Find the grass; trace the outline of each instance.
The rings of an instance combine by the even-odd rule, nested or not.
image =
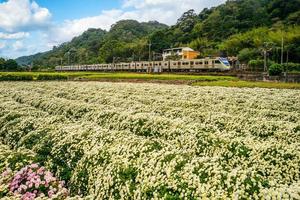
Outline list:
[[[153,80],[168,81],[183,81],[183,83],[190,83],[191,80],[193,86],[210,86],[233,87],[237,87],[244,88],[242,87],[253,88],[267,88],[290,89],[300,89],[300,83],[287,83],[265,82],[258,82],[242,81],[235,77],[227,76],[213,76],[193,75],[171,74],[156,74],[134,73],[109,73],[87,72],[0,72],[0,81],[2,80],[6,81],[10,80],[15,81],[25,81],[48,80],[75,80],[92,81],[103,80],[107,81],[112,80],[142,80],[149,81]]]
[[[61,76],[68,77],[69,80],[105,80],[112,79],[114,80],[119,79],[123,79],[130,80],[128,79],[137,80],[162,80],[183,81],[207,81],[234,80],[238,80],[237,78],[228,76],[208,76],[192,75],[170,74],[154,74],[132,73],[108,73],[86,72],[60,72],[62,73],[55,72],[49,73],[51,72],[0,72],[0,76],[32,76],[34,80],[37,80],[39,76],[57,77]]]
[[[127,79],[148,80],[177,80],[196,81],[209,81],[230,80],[237,80],[237,78],[228,76],[210,76],[190,75],[170,74],[147,74],[127,73],[105,73],[101,74],[97,74],[84,76],[81,78],[90,80],[109,79]]]
[[[287,89],[300,89],[300,83],[291,83],[273,82],[260,82],[242,81],[215,81],[211,82],[205,81],[203,82],[197,82],[192,84],[195,86],[210,86],[229,87],[250,88],[268,88]]]

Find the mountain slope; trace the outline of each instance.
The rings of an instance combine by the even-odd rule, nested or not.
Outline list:
[[[122,20],[113,25],[110,31],[108,32],[101,29],[90,29],[86,31],[81,35],[72,39],[71,41],[63,44],[58,47],[54,47],[53,50],[47,52],[34,55],[21,57],[16,59],[17,62],[22,65],[29,65],[33,62],[34,66],[53,66],[61,64],[86,63],[111,62],[113,58],[109,55],[103,55],[106,53],[117,47],[128,48],[137,44],[144,42],[146,37],[152,32],[168,28],[168,26],[154,21],[140,23],[134,20]],[[119,55],[124,59],[128,56]],[[102,58],[98,56],[102,54]],[[117,48],[114,52],[118,51]]]

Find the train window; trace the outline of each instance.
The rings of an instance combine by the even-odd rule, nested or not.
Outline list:
[[[221,62],[219,60],[215,60],[215,64],[220,64]]]
[[[205,64],[208,65],[210,63],[207,61],[205,61]]]
[[[174,66],[178,65],[176,64],[178,63],[173,63]]]

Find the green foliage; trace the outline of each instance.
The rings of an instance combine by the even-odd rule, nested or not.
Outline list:
[[[15,71],[19,70],[19,66],[15,60],[11,59],[7,60],[4,64],[4,69],[8,71]]]
[[[281,74],[283,71],[283,66],[279,64],[272,64],[269,68],[269,75],[272,76],[276,76],[281,75]]]
[[[259,82],[241,81],[213,81],[208,82],[197,82],[192,85],[197,86],[209,86],[228,87],[247,88],[268,88],[287,89],[300,89],[300,84],[298,83],[288,83],[270,82]]]
[[[296,71],[294,72],[299,72],[300,70],[300,64],[298,63],[286,63],[282,65],[284,66],[283,67],[284,71],[292,72]]]
[[[174,60],[172,61],[176,60],[180,60],[181,58],[181,56],[180,56],[176,54],[177,55],[171,55],[166,57],[166,60]]]
[[[250,69],[254,70],[258,70],[259,71],[263,70],[264,66],[264,61],[262,60],[250,60],[248,64],[250,68]]]
[[[50,80],[68,80],[68,76],[59,74],[41,74],[37,76],[37,80],[45,81]]]
[[[3,70],[5,62],[6,62],[4,58],[0,58],[0,70]]]
[[[250,59],[257,58],[258,58],[260,54],[259,53],[257,49],[253,49],[245,48],[243,49],[239,52],[238,57],[241,62],[245,62],[246,63],[250,61]]]
[[[271,0],[268,6],[268,12],[270,13],[270,17],[274,20],[284,20],[287,16],[288,18],[289,13],[293,13],[299,11],[300,9],[300,4],[299,0],[287,0],[289,1],[281,0],[273,0],[272,2]]]
[[[171,74],[153,74],[131,73],[106,73],[84,72],[73,72],[55,73],[33,72],[9,72],[7,73],[0,73],[0,80],[5,81],[16,80],[14,81],[21,80],[19,81],[26,80],[24,77],[28,77],[28,80],[117,80],[115,79],[124,80],[153,80],[174,81],[207,81],[230,80],[239,80],[235,77],[227,76],[209,76],[193,75]]]
[[[0,74],[0,81],[31,81],[33,80],[33,76],[25,74]]]
[[[118,62],[132,60],[134,56],[135,60],[147,58],[148,52],[147,43],[148,45],[148,36],[157,31],[167,28],[166,25],[153,21],[145,23],[140,23],[134,20],[122,20],[113,25],[112,26],[109,32],[99,29],[89,29],[81,35],[75,38],[69,42],[53,48],[53,50],[45,53],[26,57],[21,57],[16,60],[21,64],[26,65],[30,65],[33,60],[33,66],[49,66],[51,67],[63,64],[63,65],[74,64],[85,64],[106,63],[115,61]]]
[[[4,58],[0,58],[0,71],[17,71],[21,70],[20,66],[18,64],[15,60],[11,59],[5,60]]]
[[[9,168],[14,171],[16,170],[20,170],[23,167],[36,161],[36,154],[29,150],[24,148],[20,148],[17,150],[11,150],[9,146],[1,144],[0,145],[0,173],[2,173],[5,169]]]
[[[268,29],[267,27],[257,28],[244,33],[237,34],[232,36],[223,42],[219,46],[220,50],[227,52],[230,55],[239,55],[239,58],[243,61],[248,61],[254,59],[262,58],[262,52],[265,47],[266,43],[270,44],[269,55],[270,58],[275,61],[280,61],[281,48],[282,36],[284,40],[284,59],[289,60],[293,62],[300,62],[300,48],[299,50],[300,42],[300,26],[290,26],[283,30],[279,28]]]

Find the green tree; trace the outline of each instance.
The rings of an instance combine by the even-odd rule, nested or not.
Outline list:
[[[0,58],[0,70],[3,70],[4,69],[5,59],[4,58]]]
[[[20,68],[16,61],[12,59],[7,60],[4,64],[4,70],[11,71],[16,71],[20,70]]]

